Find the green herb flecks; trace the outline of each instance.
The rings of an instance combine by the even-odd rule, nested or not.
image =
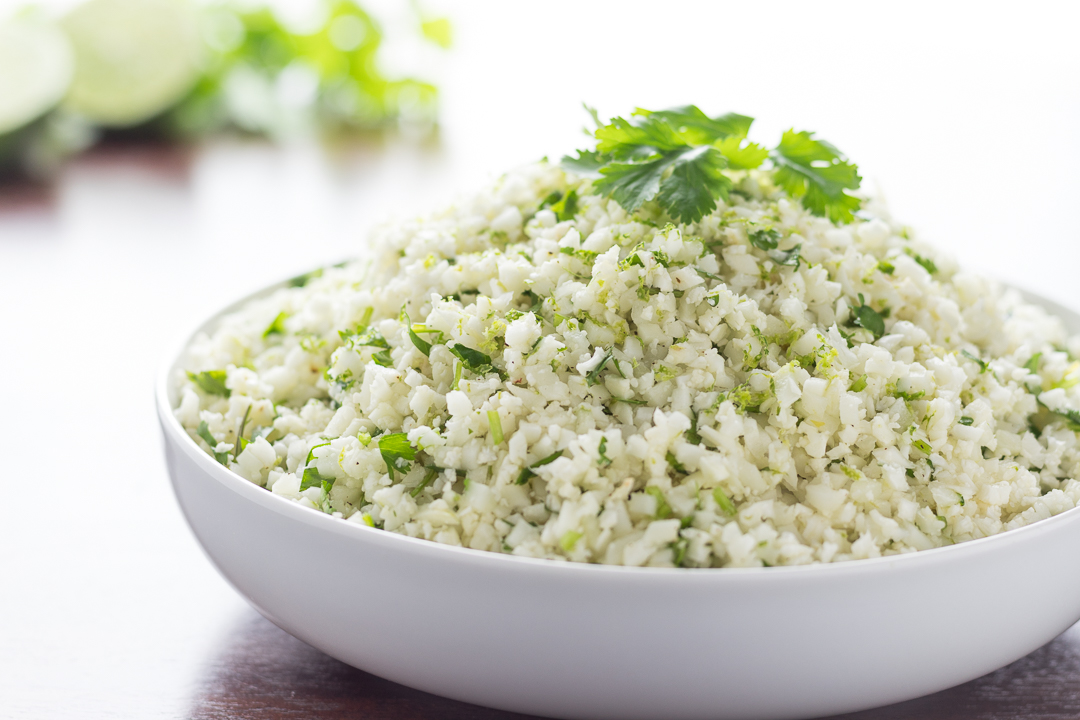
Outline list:
[[[494,366],[490,356],[477,350],[468,347],[456,342],[453,346],[449,347],[450,352],[460,360],[463,366],[478,375],[482,376],[494,372],[498,374],[504,380],[506,377],[505,373]]]
[[[231,392],[226,386],[227,374],[225,370],[212,370],[195,373],[188,371],[187,377],[205,393],[213,395],[220,395],[227,398],[231,396]]]
[[[209,429],[207,422],[205,420],[200,422],[197,431],[198,436],[205,441],[213,453],[216,461],[223,465],[228,465],[228,452],[217,452],[215,449],[219,443],[213,436]]]
[[[719,486],[713,489],[712,495],[715,501],[721,510],[726,514],[733,517],[736,513],[736,509],[732,501],[723,491]]]
[[[522,469],[516,481],[516,485],[523,485],[536,475],[534,469],[551,463],[563,455],[563,451],[559,450],[529,466]]]
[[[439,469],[434,467],[428,468],[424,477],[419,485],[410,491],[410,495],[414,498],[418,496],[423,490],[439,473]]]
[[[769,254],[770,259],[778,265],[785,266],[790,266],[798,270],[801,264],[801,244],[798,244],[789,250],[785,251],[779,251]]]
[[[1038,373],[1039,364],[1042,356],[1042,352],[1037,352],[1024,364],[1023,368],[1034,374]]]
[[[866,304],[865,300],[861,292],[858,296],[860,304],[852,308],[854,315],[853,323],[869,331],[873,334],[875,340],[881,338],[885,332],[885,325],[883,316]]]
[[[976,363],[980,367],[979,373],[981,374],[985,373],[989,370],[989,366],[988,362],[982,360],[977,356],[970,353],[966,350],[962,350],[961,353],[964,357]]]
[[[645,488],[645,492],[656,500],[656,508],[654,514],[654,519],[666,519],[672,515],[672,510],[660,488],[655,486],[650,486]]]
[[[677,472],[684,475],[688,474],[687,469],[680,463],[672,452],[668,451],[666,455],[666,461],[671,468]]]
[[[321,487],[327,494],[335,482],[335,478],[329,478],[322,476],[316,468],[312,467],[304,468],[300,487],[300,491],[304,491],[312,487]]]
[[[394,433],[382,435],[378,439],[378,446],[392,483],[395,478],[395,471],[405,474],[409,471],[411,463],[415,460],[416,450],[410,444],[406,433]]]
[[[613,349],[608,349],[597,366],[588,372],[586,376],[587,383],[589,386],[593,386],[599,383],[601,374],[606,367],[613,359]]]
[[[504,439],[500,416],[497,410],[489,410],[487,414],[489,422],[490,431],[493,444],[497,446],[502,444]]]
[[[607,443],[607,438],[602,436],[598,446],[598,464],[602,467],[606,467],[612,464],[613,460],[606,455]]]
[[[286,331],[284,325],[284,321],[289,317],[287,313],[281,311],[264,331],[262,336],[264,340],[272,335],[284,335]]]
[[[578,203],[578,198],[576,190],[571,190],[561,198],[550,206],[551,211],[555,213],[558,221],[563,222],[568,220],[572,220],[579,210]]]
[[[750,242],[754,247],[764,251],[775,250],[778,246],[779,239],[780,235],[777,231],[770,229],[751,231],[748,235]]]
[[[574,530],[569,530],[564,533],[560,539],[560,546],[564,552],[570,552],[582,536],[582,533]]]

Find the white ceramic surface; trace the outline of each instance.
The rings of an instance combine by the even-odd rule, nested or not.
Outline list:
[[[994,537],[908,555],[831,565],[750,569],[658,569],[609,567],[526,559],[440,545],[345,522],[278,497],[228,471],[199,449],[170,412],[177,393],[169,385],[181,347],[159,375],[156,397],[172,484],[187,520],[214,565],[253,606],[281,628],[339,660],[395,682],[451,698],[513,711],[563,718],[807,718],[894,703],[966,682],[1026,655],[1080,620],[1080,509]],[[1030,296],[1063,318],[1072,332],[1080,332],[1080,315]]]

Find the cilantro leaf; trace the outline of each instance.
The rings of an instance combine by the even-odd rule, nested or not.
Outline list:
[[[980,368],[979,374],[985,373],[989,370],[989,366],[988,362],[982,360],[977,356],[970,353],[966,350],[962,350],[961,353],[964,357],[976,363]]]
[[[775,253],[771,253],[769,257],[778,265],[787,266],[792,266],[798,271],[801,261],[801,244],[797,244],[791,249],[787,251],[779,251]]]
[[[717,200],[727,199],[734,182],[724,171],[760,168],[766,160],[771,160],[770,171],[776,184],[810,211],[838,223],[851,222],[862,201],[847,192],[859,188],[861,179],[856,168],[832,144],[813,138],[813,133],[788,130],[772,152],[746,138],[754,118],[733,113],[712,118],[693,105],[655,111],[638,108],[630,119],[615,117],[595,131],[596,150],[579,151],[578,157],[563,157],[563,169],[596,179],[595,189],[615,200],[630,214],[654,198],[675,221],[691,224],[715,209]]]
[[[585,177],[600,178],[600,170],[605,164],[598,153],[594,151],[578,151],[578,157],[564,156],[560,162],[560,166],[566,171]]]
[[[1023,368],[1028,370],[1032,374],[1038,374],[1039,363],[1041,359],[1042,353],[1038,352],[1033,355],[1024,365]]]
[[[753,142],[746,142],[743,138],[731,136],[716,143],[716,147],[727,160],[730,167],[734,169],[748,170],[760,167],[768,157],[769,151],[765,148]]]
[[[637,159],[689,147],[687,143],[672,126],[665,122],[648,118],[639,122],[632,122],[620,117],[613,117],[610,124],[597,129],[594,136],[598,139],[597,151],[602,155],[606,155],[619,160]]]
[[[516,481],[516,485],[524,485],[531,477],[535,476],[534,468],[549,464],[563,455],[563,451],[559,450],[527,467],[522,469]]]
[[[720,509],[729,516],[736,516],[736,508],[731,500],[723,491],[720,487],[713,488],[713,497]]]
[[[288,314],[284,312],[280,312],[266,329],[262,336],[265,339],[272,335],[281,335],[285,334],[284,321],[288,318]]]
[[[406,433],[384,434],[378,438],[378,446],[382,457],[386,465],[391,481],[394,481],[395,470],[404,474],[408,472],[410,463],[415,460],[416,451],[410,444]]]
[[[772,229],[763,229],[750,232],[748,236],[751,244],[758,249],[766,251],[778,248],[779,233]]]
[[[919,255],[909,248],[905,248],[905,253],[914,259],[916,263],[923,267],[931,276],[935,274],[939,271],[933,260],[927,257]]]
[[[228,457],[228,453],[221,453],[214,451],[219,443],[213,436],[209,429],[207,422],[205,420],[200,422],[197,432],[200,438],[204,440],[210,448],[214,455],[216,461],[223,465],[227,465]]]
[[[187,372],[188,379],[195,384],[207,394],[216,395],[221,395],[227,398],[231,396],[231,392],[226,386],[227,374],[225,370],[212,370],[197,373]]]
[[[730,113],[716,118],[711,118],[693,104],[659,111],[650,111],[639,108],[635,110],[634,115],[665,120],[685,138],[693,144],[710,144],[730,137],[737,142],[746,137],[754,118],[734,113]]]
[[[461,361],[462,365],[474,373],[481,376],[494,372],[504,378],[504,373],[493,366],[491,357],[484,353],[460,344],[456,344],[448,349]]]
[[[885,331],[884,319],[881,314],[873,310],[869,305],[865,304],[865,300],[861,292],[858,296],[860,305],[854,307],[853,310],[855,314],[854,321],[855,324],[868,330],[874,335],[875,340],[883,336]]]
[[[324,490],[328,492],[335,482],[335,478],[328,478],[321,475],[316,468],[312,467],[304,468],[301,481],[300,490],[303,491],[313,487],[321,486]]]
[[[586,374],[587,385],[592,386],[598,384],[600,381],[600,376],[602,372],[608,364],[613,358],[613,350],[609,349],[603,357],[598,365]]]
[[[612,197],[628,212],[633,213],[645,202],[654,198],[659,191],[661,178],[673,162],[670,158],[660,156],[653,161],[642,163],[610,163],[600,170],[601,178],[594,184],[599,191]]]
[[[551,204],[550,208],[556,215],[558,221],[561,222],[573,219],[578,211],[578,198],[576,190],[570,190],[564,197]]]
[[[776,168],[774,178],[778,185],[793,198],[800,199],[803,205],[814,214],[828,218],[834,222],[851,222],[854,218],[853,213],[861,207],[861,201],[845,191],[860,188],[861,180],[856,166],[848,161],[834,146],[822,140],[814,139],[813,133],[789,130],[784,133],[780,145],[769,155]]]
[[[695,222],[715,210],[717,197],[727,198],[733,183],[722,171],[727,164],[723,156],[715,147],[701,146],[681,155],[673,162],[671,175],[661,181],[657,200],[676,221],[687,223]]]
[[[597,450],[598,454],[598,464],[604,467],[611,465],[613,460],[606,455],[607,443],[607,437],[601,437]]]

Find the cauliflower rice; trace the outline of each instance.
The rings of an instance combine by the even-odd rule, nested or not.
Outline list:
[[[386,227],[373,237],[368,257],[301,278],[227,316],[189,347],[176,416],[196,442],[234,472],[276,494],[351,522],[442,543],[523,556],[633,566],[746,567],[832,562],[923,550],[999,533],[1069,510],[1079,501],[1080,338],[1068,337],[1059,320],[986,279],[966,274],[871,204],[854,223],[842,227],[810,214],[755,171],[745,175],[728,201],[695,224],[674,226],[653,202],[632,214],[592,191],[591,183],[543,162],[506,175],[492,188],[426,219]],[[559,211],[573,216],[561,222],[550,204],[573,190],[577,199]],[[756,232],[777,240],[775,251],[750,243]]]

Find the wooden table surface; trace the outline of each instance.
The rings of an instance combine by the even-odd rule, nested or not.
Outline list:
[[[0,718],[497,718],[509,715],[417,693],[342,665],[281,632],[257,615],[214,571],[187,530],[168,486],[152,402],[154,373],[173,339],[219,307],[267,283],[353,254],[374,222],[430,210],[511,165],[581,145],[579,100],[596,103],[604,114],[695,101],[713,112],[735,110],[757,115],[766,142],[790,121],[819,131],[859,160],[870,187],[883,178],[896,213],[974,267],[1076,306],[1080,244],[1073,211],[1077,189],[1080,46],[1071,39],[1078,11],[1071,6],[972,16],[958,9],[910,6],[675,3],[645,23],[642,6],[559,2],[538,11],[511,3],[455,3],[459,48],[436,68],[446,99],[441,141],[420,145],[401,139],[331,149],[300,140],[276,148],[253,141],[218,140],[193,149],[130,145],[106,147],[74,162],[49,187],[0,186],[0,516]],[[1052,643],[996,673],[937,695],[852,716],[862,718],[1080,718],[1080,628],[1074,627]],[[617,32],[636,33],[650,52],[616,52],[606,38]],[[662,52],[651,39],[679,38]]]

